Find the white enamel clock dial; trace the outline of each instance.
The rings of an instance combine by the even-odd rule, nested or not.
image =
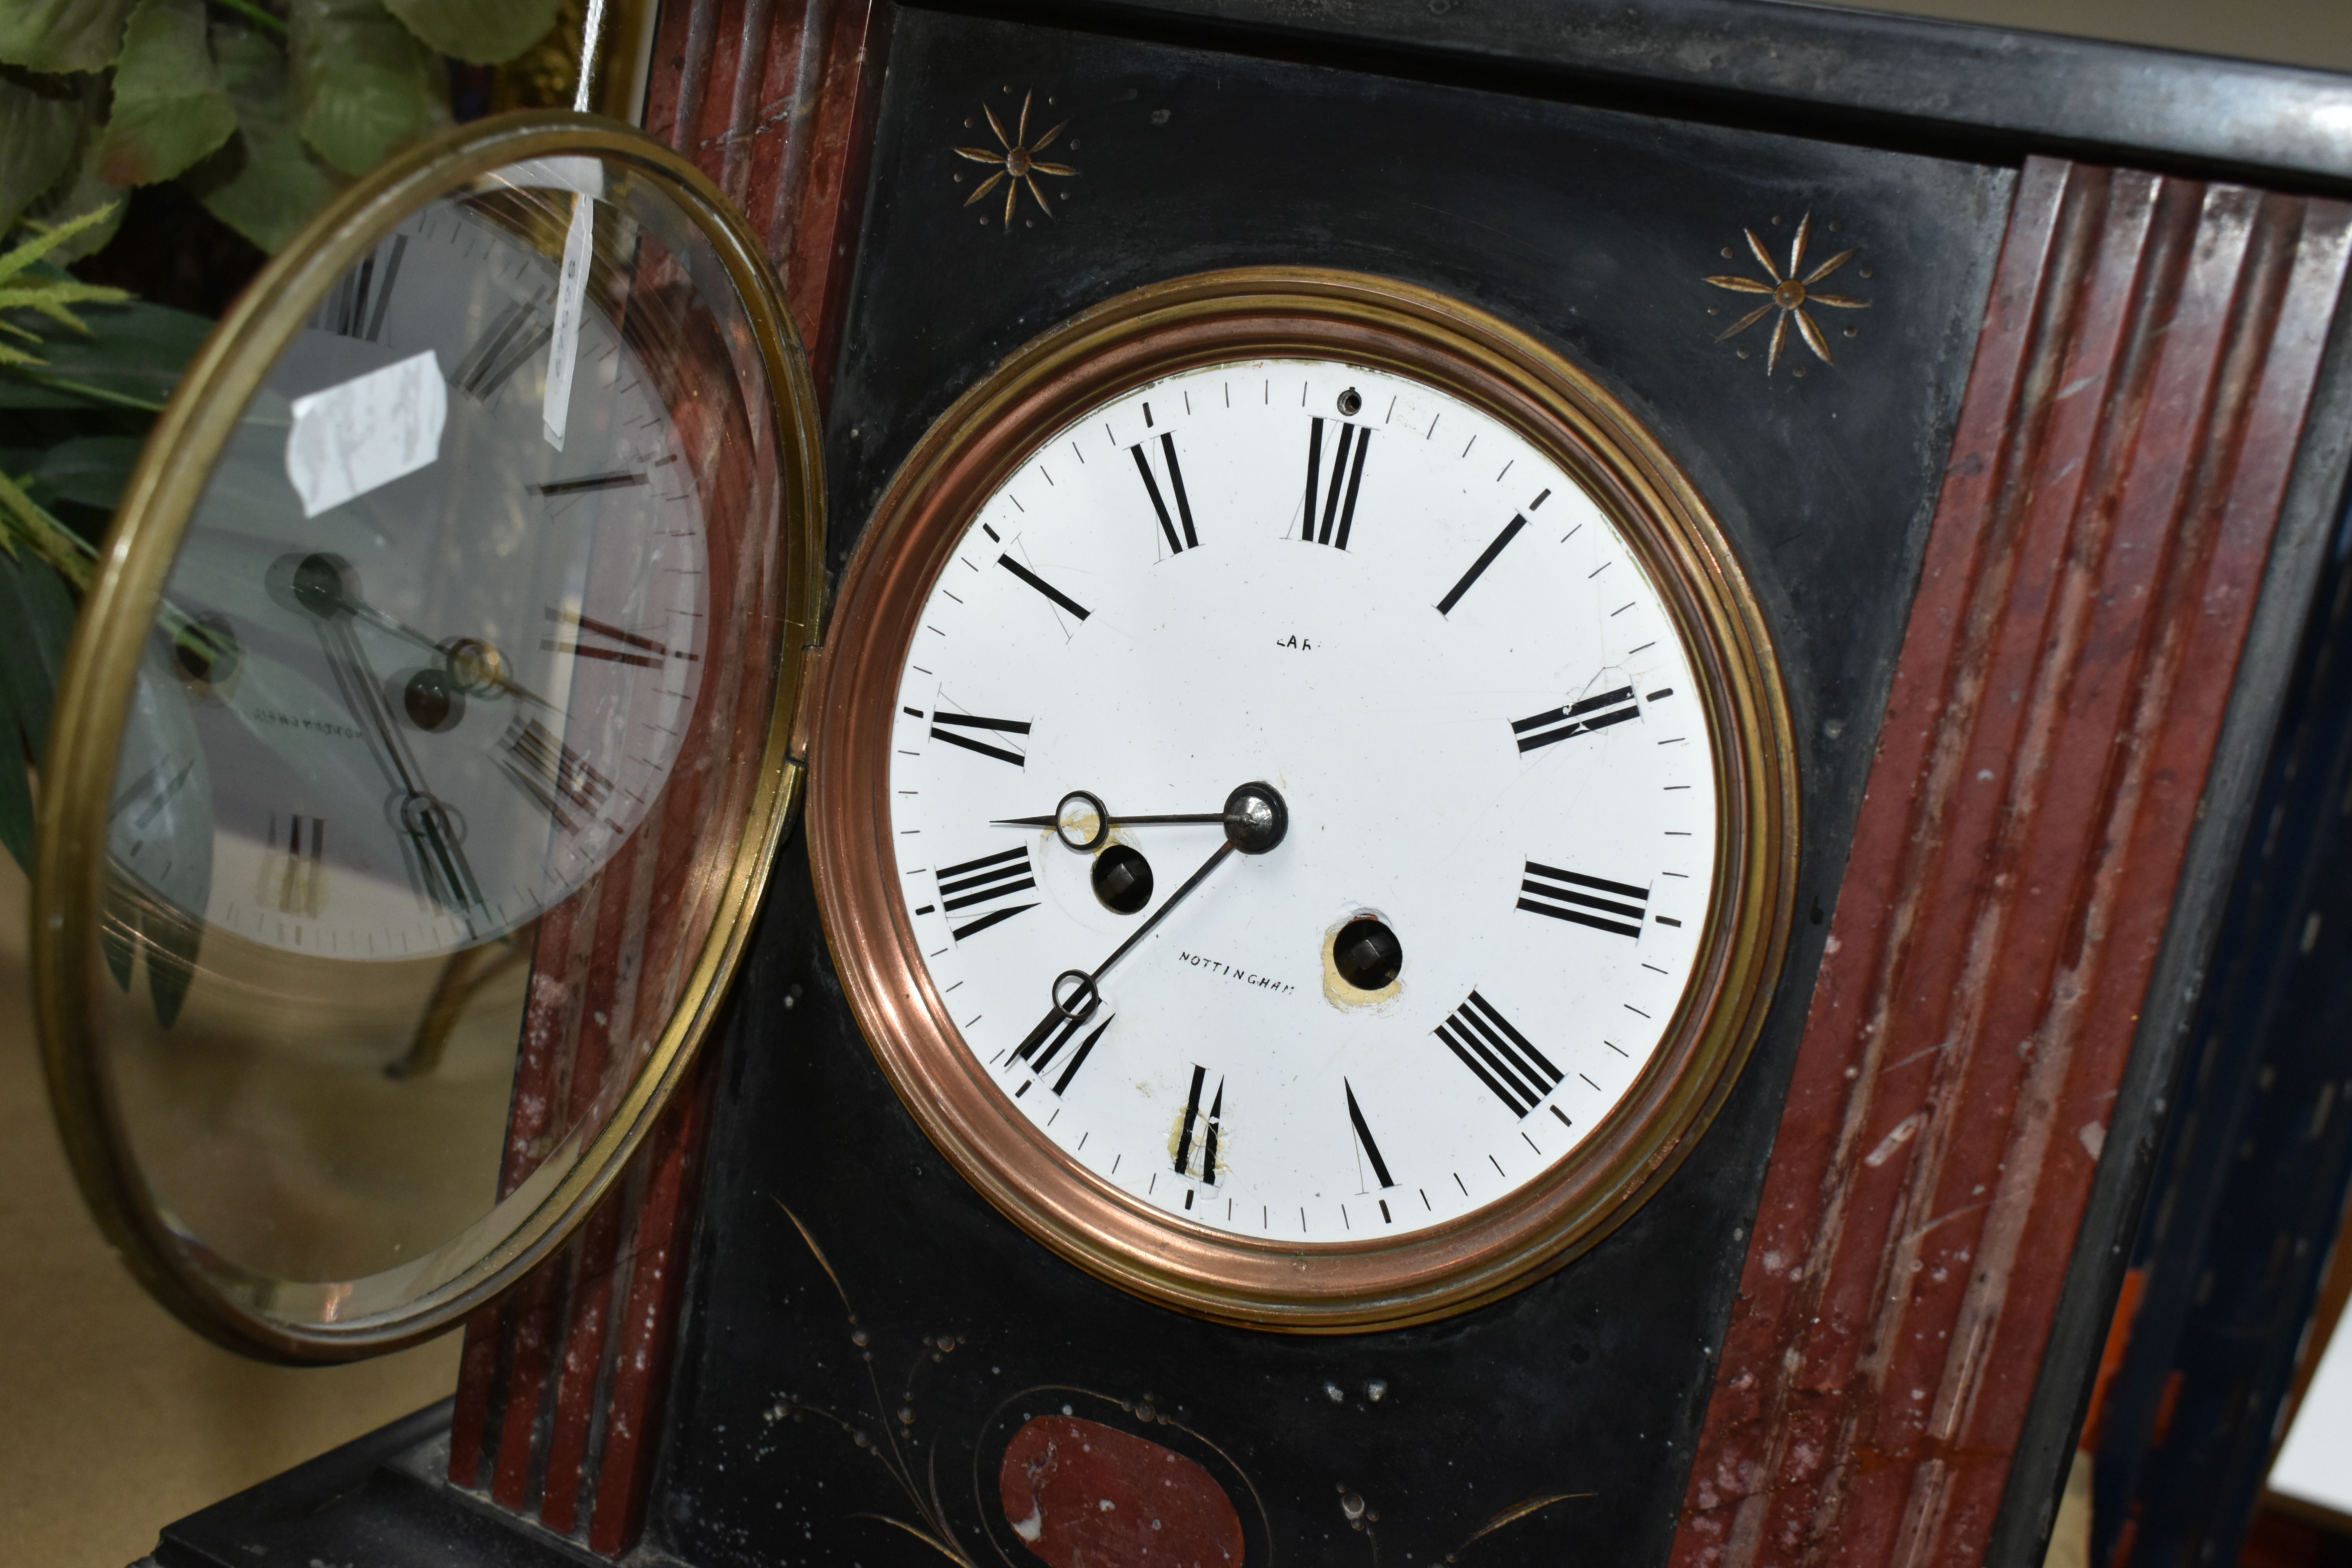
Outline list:
[[[1043,443],[980,508],[932,589],[902,671],[888,787],[900,898],[961,1039],[1022,1114],[1093,1176],[1167,1214],[1238,1237],[1330,1244],[1405,1236],[1452,1221],[1541,1179],[1591,1135],[1660,1048],[1697,964],[1717,857],[1717,742],[1677,623],[1627,541],[1569,474],[1494,417],[1419,381],[1325,360],[1221,363],[1164,378],[1094,410]],[[1226,840],[1219,822],[1127,822],[1122,818],[1220,814],[1235,787],[1260,782],[1287,808],[1287,833],[1268,853],[1227,855],[1114,963]],[[1103,802],[1114,822],[1101,847],[1047,825],[1074,791]]]

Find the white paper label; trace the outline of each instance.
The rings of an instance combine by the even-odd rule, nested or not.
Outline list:
[[[566,190],[594,196],[604,194],[604,170],[601,160],[593,157],[567,155],[520,161],[499,169],[489,177],[511,187],[525,189]]]
[[[305,517],[312,517],[436,461],[446,416],[446,386],[435,353],[431,350],[293,401],[285,459],[288,476],[303,503]]]
[[[593,246],[594,200],[586,195],[574,195],[572,214],[563,257],[544,389],[543,425],[547,442],[559,452],[563,448],[584,292]]]

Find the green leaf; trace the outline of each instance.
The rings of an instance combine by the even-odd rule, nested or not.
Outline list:
[[[84,107],[80,95],[60,83],[12,71],[0,71],[0,234],[5,234],[29,204],[59,181],[72,163],[82,131]]]
[[[106,436],[69,439],[47,450],[33,474],[44,492],[58,499],[110,510],[115,506],[145,443],[133,437]]]
[[[438,52],[478,65],[503,63],[520,54],[545,35],[556,21],[558,0],[384,0],[388,7],[410,30]]]
[[[203,0],[141,0],[130,19],[114,79],[112,110],[97,155],[100,177],[117,186],[143,185],[173,177],[221,146],[238,129],[236,114],[207,44]]]
[[[437,56],[397,22],[378,0],[292,0],[289,47],[298,126],[304,140],[330,163],[352,175],[364,174],[392,153],[450,123],[446,69]]]
[[[35,204],[26,216],[27,220],[53,227],[73,226],[73,235],[48,251],[47,258],[61,267],[95,253],[111,240],[121,223],[124,206],[122,190],[105,182],[97,173],[100,136],[87,133],[74,166],[67,179]]]
[[[26,287],[46,287],[52,289],[74,288],[79,282],[54,263],[45,268],[36,267],[53,252],[65,248],[75,238],[106,220],[110,214],[104,206],[84,212],[60,222],[35,220],[39,232],[34,237],[0,256],[0,283],[29,270],[33,275]]]
[[[213,27],[213,50],[236,115],[240,133],[236,141],[190,178],[207,210],[262,249],[274,252],[289,242],[348,182],[310,151],[296,128],[288,63],[281,49],[253,29],[239,23],[221,22]]]
[[[143,301],[84,306],[80,312],[89,331],[86,336],[46,327],[39,352],[48,363],[35,371],[0,374],[0,407],[80,406],[102,403],[159,409],[215,324],[203,317]],[[60,403],[76,386],[101,395]]]
[[[45,752],[51,713],[74,619],[74,605],[62,580],[54,571],[24,553],[12,558],[0,554],[0,678],[11,686],[12,702],[26,748],[37,766]]]
[[[44,72],[95,72],[113,63],[121,50],[125,22],[133,0],[8,0],[0,6],[0,61]]]

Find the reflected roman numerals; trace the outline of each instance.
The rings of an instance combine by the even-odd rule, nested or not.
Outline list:
[[[194,758],[184,761],[167,757],[154,765],[117,799],[110,818],[118,823],[125,821],[134,833],[143,835],[194,773],[197,764]]]
[[[264,861],[259,901],[278,913],[317,918],[325,904],[326,882],[323,851],[327,825],[321,817],[293,813],[270,815],[268,843],[273,854]]]
[[[1342,1079],[1347,1110],[1359,1148],[1369,1163],[1381,1188],[1385,1189],[1396,1185],[1348,1079]]]
[[[571,641],[551,637],[541,642],[542,650],[642,668],[658,668],[668,658],[698,663],[700,656],[674,649],[662,643],[604,621],[572,611],[550,607],[545,610],[546,620],[572,633]]]
[[[387,311],[409,238],[396,234],[361,260],[356,268],[347,268],[310,320],[311,327],[367,342],[381,342]]]
[[[1563,1073],[1490,1003],[1474,989],[1467,999],[1434,1032],[1458,1060],[1517,1116],[1525,1119],[1563,1079]]]
[[[1305,500],[1299,536],[1304,542],[1347,549],[1371,432],[1349,422],[1339,422],[1336,436],[1328,443],[1332,452],[1328,475],[1324,465],[1327,447],[1326,419],[1314,417],[1309,431]]]
[[[1628,685],[1511,722],[1519,752],[1525,753],[1573,737],[1588,734],[1640,717],[1633,689]]]
[[[1159,440],[1168,482],[1165,496],[1142,442],[1130,447],[1129,450],[1171,555],[1199,545],[1172,435],[1162,432]],[[1171,518],[1169,501],[1172,499],[1176,514]]]
[[[612,795],[614,784],[541,721],[518,715],[509,724],[501,740],[496,763],[511,783],[541,806],[564,832],[575,835]]]
[[[1527,861],[1517,909],[1630,938],[1639,938],[1648,894],[1643,888]]]
[[[1083,1017],[1067,1019],[1057,1027],[1045,1033],[1033,1035],[1015,1053],[1016,1058],[1023,1061],[1036,1074],[1043,1076],[1088,1020]],[[1107,1016],[1081,1039],[1050,1087],[1057,1097],[1066,1092],[1116,1016]]]
[[[450,384],[479,402],[488,402],[523,364],[550,341],[553,325],[540,301],[509,304],[466,353],[449,377]]]
[[[952,938],[960,942],[1036,906],[1036,901],[1007,906],[1001,901],[1035,887],[1025,847],[939,868],[937,874],[941,908],[950,919]],[[985,910],[973,916],[966,912]]]
[[[1030,722],[934,710],[930,717],[930,737],[974,753],[1019,767],[1025,767],[1025,752],[1013,749],[1013,737],[1026,737],[1033,728]],[[1003,738],[982,740],[982,735]]]
[[[1198,1176],[1204,1184],[1214,1186],[1218,1180],[1218,1143],[1221,1127],[1223,1078],[1220,1075],[1214,1096],[1204,1115],[1202,1108],[1207,1068],[1194,1065],[1187,1104],[1182,1117],[1173,1157],[1173,1170],[1180,1175],[1193,1176],[1192,1160],[1196,1146],[1200,1156]]]

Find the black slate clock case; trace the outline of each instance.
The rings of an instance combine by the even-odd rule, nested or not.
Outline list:
[[[987,17],[908,9],[896,20],[828,438],[831,567],[838,574],[898,461],[955,395],[1023,342],[1100,300],[1159,279],[1223,267],[1292,264],[1358,268],[1451,293],[1539,336],[1596,377],[1654,432],[1719,517],[1766,613],[1794,713],[1804,837],[1794,941],[1759,1047],[1717,1121],[1669,1185],[1591,1252],[1502,1302],[1431,1326],[1377,1334],[1297,1338],[1211,1325],[1134,1300],[1053,1257],[999,1215],[948,1167],[892,1094],[850,1015],[819,924],[802,837],[781,858],[727,1030],[691,1289],[647,1538],[693,1564],[878,1563],[932,1555],[891,1522],[950,1535],[978,1561],[1027,1561],[996,1503],[997,1465],[1023,1419],[1066,1407],[1197,1458],[1235,1500],[1252,1562],[1437,1561],[1514,1504],[1573,1494],[1480,1540],[1481,1562],[1664,1561],[1872,752],[2016,173],[2011,169],[1454,86]],[[1816,258],[1854,247],[1839,286],[1869,309],[1825,316],[1834,366],[1790,344],[1767,374],[1769,325],[1718,342],[1751,302],[1705,279],[1757,268],[1744,236],[1751,228],[1779,256],[1810,214]],[[1066,119],[1052,216],[966,204],[977,166],[954,153],[1034,95],[1032,128]]]

